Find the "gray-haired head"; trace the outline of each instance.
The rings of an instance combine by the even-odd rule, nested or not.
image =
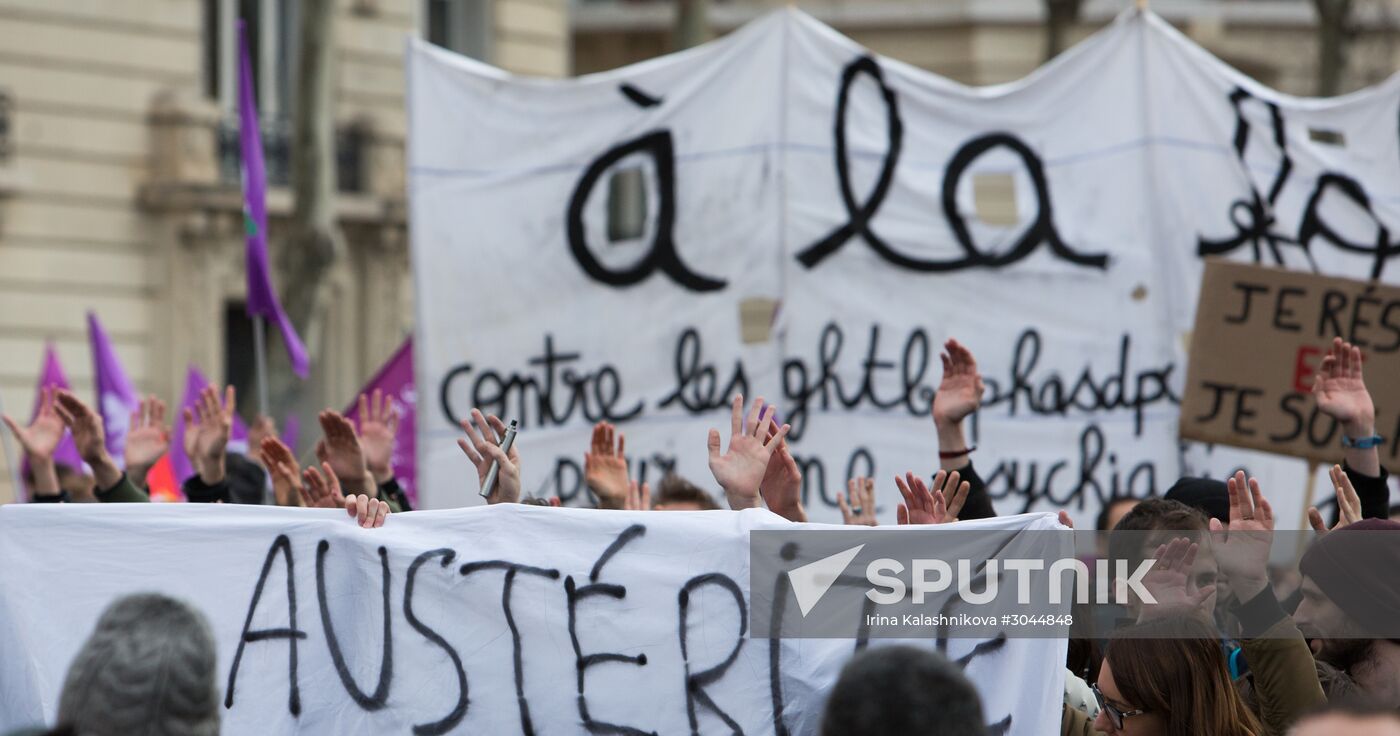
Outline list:
[[[71,727],[82,736],[114,736],[134,734],[145,736],[216,736],[219,732],[219,692],[216,676],[215,642],[205,617],[189,605],[159,594],[137,594],[124,597],[110,605],[70,666],[59,703],[58,723]]]

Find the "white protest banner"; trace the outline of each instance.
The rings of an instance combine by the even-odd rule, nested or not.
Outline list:
[[[219,684],[225,695],[225,734],[317,734],[583,733],[593,721],[656,734],[727,733],[720,711],[750,734],[815,734],[825,694],[853,649],[852,640],[748,638],[749,531],[797,528],[768,512],[605,512],[512,505],[396,515],[382,528],[364,531],[336,511],[236,506],[73,505],[10,505],[0,511],[0,730],[36,724],[53,718],[67,667],[106,605],[123,594],[154,591],[184,599],[208,615],[217,644]],[[989,723],[1005,723],[1009,734],[1057,733],[1064,678],[1065,639],[1012,639],[992,653],[972,659],[965,671],[981,691]],[[1014,531],[1055,528],[1054,516],[1039,514],[961,523],[959,529]],[[949,657],[967,656],[980,641],[954,638],[947,642]],[[703,674],[701,699],[687,683]]]
[[[792,450],[805,469],[806,505],[813,520],[836,520],[835,498],[848,476],[930,473],[938,461],[929,408],[940,377],[938,346],[955,336],[976,353],[989,390],[973,422],[974,462],[1002,513],[1062,508],[1088,520],[1109,496],[1161,493],[1184,472],[1222,475],[1243,457],[1285,507],[1302,492],[1301,463],[1181,446],[1176,431],[1186,346],[1205,255],[1394,283],[1400,215],[1399,80],[1335,100],[1297,99],[1269,90],[1216,60],[1152,13],[1132,11],[1021,82],[973,89],[868,51],[794,9],[763,18],[712,44],[606,73],[569,80],[523,79],[416,41],[409,48],[411,224],[419,313],[417,381],[425,401],[419,428],[427,507],[473,502],[454,441],[471,406],[518,421],[527,490],[588,506],[581,463],[590,424],[603,418],[620,424],[638,471],[673,468],[707,486],[704,445],[707,428],[724,426],[732,393],[766,397],[793,423]],[[892,519],[894,502],[885,497],[880,518]]]

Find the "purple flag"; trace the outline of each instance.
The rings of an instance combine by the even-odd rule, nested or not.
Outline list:
[[[210,384],[196,366],[188,366],[185,390],[179,408],[175,413],[175,423],[169,453],[177,482],[182,482],[194,474],[193,464],[184,451],[184,436],[185,430],[184,409],[194,407],[201,391]],[[228,448],[228,452],[246,453],[248,429],[236,413],[232,422],[231,436]]]
[[[88,312],[88,322],[90,345],[94,363],[94,377],[98,408],[103,419],[108,452],[119,467],[124,467],[124,447],[132,413],[138,409],[140,399],[127,376],[110,342],[95,313]]]
[[[399,483],[412,504],[416,506],[415,410],[416,396],[414,388],[412,339],[410,336],[360,392],[368,396],[376,389],[393,398],[399,412],[399,421],[394,452],[391,459],[391,464]],[[358,394],[344,413],[346,418],[358,425]]]
[[[300,426],[299,417],[293,413],[289,413],[285,415],[281,433],[281,441],[287,446],[294,456],[298,454],[300,431]],[[259,448],[254,448],[255,452]]]
[[[46,343],[44,359],[36,392],[35,402],[30,419],[31,423],[39,412],[43,388],[71,390],[71,386],[62,367],[52,343]],[[70,433],[65,430],[64,436],[55,450],[54,459],[56,463],[66,465],[76,471],[83,472],[85,467]],[[27,473],[28,467],[27,460],[23,466]]]
[[[238,20],[239,55],[239,121],[245,212],[247,295],[246,307],[248,315],[263,317],[275,323],[280,333],[294,372],[305,379],[309,372],[309,359],[304,346],[280,303],[271,281],[266,239],[267,219],[265,199],[266,180],[259,122],[254,97],[254,89],[244,21]]]

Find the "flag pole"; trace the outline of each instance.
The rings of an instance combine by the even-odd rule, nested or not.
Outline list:
[[[259,416],[270,416],[269,411],[265,319],[264,315],[254,315],[253,320],[256,382],[258,405]]]

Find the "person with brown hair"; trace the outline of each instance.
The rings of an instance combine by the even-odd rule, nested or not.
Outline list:
[[[721,507],[708,492],[674,473],[668,473],[661,481],[651,504],[651,510],[664,511],[692,511],[717,510]]]
[[[1200,591],[1219,584],[1217,563],[1209,544],[1204,539],[1208,524],[1208,518],[1198,510],[1177,501],[1152,498],[1142,501],[1120,519],[1109,535],[1107,557],[1111,560],[1127,560],[1127,570],[1135,569],[1142,562],[1154,557],[1154,550],[1178,537],[1201,543],[1198,553],[1193,557],[1186,593],[1193,596]],[[1141,604],[1136,595],[1128,595],[1127,613],[1132,620],[1140,619]],[[1204,614],[1214,617],[1217,596],[1213,595],[1206,599]]]
[[[1079,735],[1097,732],[1127,736],[1262,736],[1268,733],[1234,687],[1218,635],[1211,626],[1195,617],[1176,617],[1152,620],[1115,632],[1108,646],[1094,690],[1100,710],[1092,725],[1083,713],[1066,708],[1061,733]]]

